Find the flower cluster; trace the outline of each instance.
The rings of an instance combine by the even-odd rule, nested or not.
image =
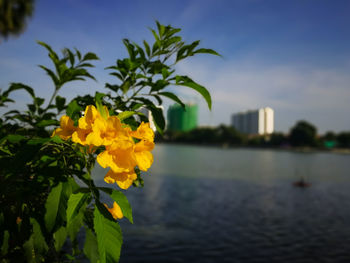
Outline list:
[[[106,107],[99,112],[94,106],[90,105],[85,108],[84,116],[79,119],[78,126],[74,126],[74,121],[65,115],[60,118],[60,127],[55,130],[52,136],[57,135],[66,140],[71,138],[72,141],[91,148],[101,146],[105,146],[105,150],[97,156],[97,162],[104,168],[110,168],[104,179],[108,183],[117,183],[120,188],[125,189],[129,188],[134,180],[138,177],[135,172],[136,165],[141,171],[147,171],[153,163],[153,156],[150,151],[154,148],[154,132],[150,127],[149,123],[141,123],[139,127],[134,131],[128,126],[122,123],[117,116],[110,116]]]

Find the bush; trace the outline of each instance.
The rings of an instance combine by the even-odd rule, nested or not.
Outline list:
[[[149,126],[147,117],[138,111],[143,107],[151,111],[158,132],[162,134],[165,124],[162,109],[156,106],[162,104],[162,98],[167,98],[184,105],[176,95],[164,89],[171,85],[184,86],[192,88],[201,94],[211,108],[211,97],[207,90],[187,76],[175,75],[174,66],[180,61],[198,53],[217,54],[214,50],[198,48],[199,40],[187,45],[177,34],[181,29],[163,25],[156,21],[158,31],[151,29],[155,39],[152,45],[144,41],[143,47],[126,39],[123,42],[130,57],[116,60],[116,64],[107,68],[117,80],[116,84],[105,83],[109,93],[100,93],[96,92],[95,96],[87,95],[79,96],[67,104],[65,98],[58,95],[63,86],[67,86],[72,81],[82,81],[89,78],[96,79],[88,71],[99,58],[92,52],[83,54],[78,50],[63,49],[61,57],[45,42],[38,42],[47,50],[54,67],[40,66],[52,80],[54,89],[52,96],[46,106],[44,99],[37,96],[34,89],[21,83],[12,83],[6,91],[0,93],[0,106],[5,106],[9,103],[14,102],[11,98],[12,93],[18,90],[25,90],[33,100],[26,111],[11,110],[0,118],[0,192],[0,238],[2,262],[30,262],[76,260],[84,256],[93,262],[118,262],[122,244],[122,235],[118,220],[124,217],[133,222],[131,207],[124,193],[112,187],[96,187],[90,174],[96,161],[104,168],[110,168],[105,177],[105,182],[111,184],[116,183],[122,190],[132,186],[143,186],[142,174],[151,166],[153,159],[152,153],[154,133]],[[77,234],[82,228],[85,232],[84,250],[80,251],[78,245]],[[102,192],[109,196],[112,207],[102,203],[100,196]],[[70,240],[71,250],[62,252],[62,246]],[[62,115],[60,122],[56,121],[56,115]]]

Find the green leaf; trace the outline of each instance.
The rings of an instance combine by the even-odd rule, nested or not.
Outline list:
[[[160,134],[163,134],[163,130],[165,129],[165,120],[164,118],[162,109],[155,106],[152,106],[148,108],[151,110],[155,126],[156,126],[157,130]]]
[[[80,51],[76,48],[74,48],[76,52],[76,54],[79,60],[81,60],[82,57]]]
[[[166,97],[174,101],[179,104],[184,108],[185,108],[185,104],[173,93],[169,92],[158,92],[158,95],[161,95]]]
[[[58,86],[60,83],[59,77],[57,77],[53,71],[42,65],[39,65],[39,67],[46,71],[46,72],[51,78],[55,85],[56,86]]]
[[[193,53],[197,54],[198,53],[210,54],[222,57],[220,54],[215,51],[211,49],[200,48],[200,49],[195,50]]]
[[[80,113],[82,110],[82,109],[78,104],[76,100],[72,100],[68,105],[66,111],[67,114],[72,120],[77,121],[80,117]]]
[[[120,257],[120,253],[123,240],[122,239],[122,233],[119,224],[114,220],[111,215],[105,207],[100,203],[96,201],[96,207],[94,213],[94,226],[97,238],[98,249],[100,258],[100,262],[103,263],[118,262]]]
[[[120,120],[121,121],[130,117],[136,114],[140,115],[140,113],[139,112],[131,111],[126,111],[119,113],[117,116]]]
[[[159,37],[156,32],[156,31],[150,28],[149,28],[153,35],[155,39],[158,46],[159,48],[160,44],[160,40]]]
[[[208,90],[204,87],[193,81],[193,80],[186,76],[176,76],[176,85],[186,86],[191,88],[195,90],[203,96],[203,97],[206,101],[208,105],[208,108],[211,109],[211,107],[212,103],[210,94]]]
[[[71,51],[70,49],[66,48],[62,51],[64,51],[68,57],[72,67],[73,67],[75,60],[74,55]]]
[[[71,188],[68,182],[61,182],[53,188],[49,194],[45,205],[46,211],[45,216],[44,216],[46,228],[49,232],[54,231],[59,228],[66,219],[66,214],[67,204],[68,198],[71,192]]]
[[[99,258],[98,247],[97,240],[95,235],[91,230],[87,228],[86,231],[85,242],[84,246],[83,251],[85,255],[90,261],[91,263],[95,263],[98,262]]]
[[[51,138],[35,138],[28,140],[27,144],[30,145],[41,145],[51,140],[49,139]]]
[[[56,135],[50,139],[52,140],[50,141],[57,143],[64,143],[64,139],[63,141],[58,135]]]
[[[158,30],[160,38],[162,38],[163,35],[165,31],[165,26],[161,24],[156,20],[156,23]]]
[[[9,89],[2,94],[5,96],[7,96],[12,92],[16,90],[23,89],[27,91],[31,96],[34,100],[35,99],[35,95],[34,90],[30,87],[21,83],[11,83]]]
[[[51,54],[50,58],[52,58],[55,64],[59,59],[59,57],[58,56],[49,45],[41,41],[37,41],[38,44],[45,47],[49,52],[50,56]]]
[[[66,98],[60,96],[56,96],[55,100],[56,104],[56,107],[59,113],[60,112],[63,110],[64,110],[65,106]]]
[[[75,194],[71,194],[68,201],[67,212],[67,225],[69,225],[72,219],[77,215],[84,204],[86,205],[86,202],[89,196],[89,194],[87,193],[79,193]]]
[[[98,56],[95,54],[91,52],[88,52],[88,53],[84,55],[83,60],[83,61],[90,60],[99,60]]]
[[[134,46],[131,44],[130,43],[128,39],[123,39],[123,42],[125,46],[126,47],[129,54],[130,59],[133,61],[135,59],[135,55]]]
[[[39,262],[43,262],[44,260],[43,256],[48,249],[48,247],[42,234],[39,223],[33,218],[30,218],[30,221],[33,227],[33,232],[28,241],[26,241],[23,245],[23,246],[27,260],[27,262],[34,263]]]
[[[10,143],[17,143],[21,141],[22,140],[26,139],[26,137],[22,135],[15,135],[11,134],[5,137]]]
[[[1,250],[1,255],[6,255],[8,251],[8,240],[10,235],[8,231],[6,230],[5,232],[4,230],[2,243]]]
[[[54,245],[57,252],[59,252],[64,244],[67,238],[67,232],[65,227],[61,227],[60,229],[53,234],[54,240],[55,240]]]
[[[149,58],[150,54],[150,47],[148,43],[144,40],[143,42],[145,47],[146,52]]]
[[[126,92],[127,94],[127,92],[129,89],[131,85],[130,79],[129,78],[125,80],[120,87],[125,95]]]
[[[54,125],[56,126],[60,123],[56,120],[43,120],[39,122],[35,125],[40,128]]]
[[[72,219],[71,219],[69,224],[67,224],[67,231],[69,238],[70,236],[71,241],[76,241],[77,235],[79,231],[83,225],[84,219],[84,209],[81,209],[77,215]]]
[[[104,108],[103,105],[102,100],[103,102],[103,97],[107,95],[106,94],[98,92],[96,92],[95,95],[95,102],[97,109],[103,118],[107,119],[107,113]]]
[[[34,104],[39,107],[44,103],[45,99],[38,97],[37,96],[34,100]]]
[[[135,97],[134,100],[140,101],[144,103],[145,107],[151,111],[153,117],[154,123],[156,127],[158,132],[163,135],[163,131],[165,127],[165,120],[163,115],[163,111],[162,109],[155,106],[153,102],[147,99],[139,97]]]

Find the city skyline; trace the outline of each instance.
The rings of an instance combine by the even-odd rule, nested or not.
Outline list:
[[[271,1],[211,1],[207,0],[191,1],[105,1],[101,4],[91,0],[65,0],[63,1],[36,1],[33,18],[29,20],[26,31],[17,38],[11,38],[0,43],[0,89],[6,89],[10,82],[22,82],[35,88],[40,96],[47,98],[52,91],[52,86],[49,79],[37,65],[51,65],[45,50],[34,42],[38,40],[45,41],[56,50],[60,50],[64,47],[76,47],[82,50],[95,52],[101,59],[92,71],[99,82],[88,81],[73,84],[71,88],[64,87],[61,94],[70,98],[80,94],[104,91],[104,83],[116,81],[103,68],[115,63],[116,58],[124,58],[127,54],[121,40],[127,38],[139,43],[144,39],[151,40],[151,34],[147,28],[155,26],[155,20],[181,28],[184,39],[189,42],[201,38],[203,47],[211,48],[222,54],[223,58],[201,55],[177,66],[179,73],[188,75],[210,90],[213,100],[213,108],[212,113],[206,108],[204,101],[185,89],[175,89],[189,101],[195,101],[199,106],[199,126],[209,125],[215,126],[221,123],[229,124],[232,113],[270,105],[275,111],[275,130],[286,132],[299,120],[305,120],[314,124],[322,134],[331,129],[336,132],[350,130],[350,121],[348,116],[350,111],[350,78],[349,74],[350,66],[350,1],[295,1],[291,2]],[[24,93],[17,92],[13,95],[22,108],[30,101]]]

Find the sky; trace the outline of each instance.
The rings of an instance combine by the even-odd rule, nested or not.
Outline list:
[[[186,42],[201,40],[201,47],[214,49],[223,56],[199,55],[178,64],[176,69],[181,74],[186,74],[207,88],[211,93],[213,101],[212,111],[208,110],[204,101],[200,96],[184,87],[170,88],[187,102],[195,102],[199,104],[199,124],[202,126],[223,124],[230,125],[232,113],[265,107],[272,107],[275,112],[275,131],[287,132],[299,120],[305,120],[315,125],[320,134],[330,130],[337,132],[350,129],[350,1],[302,0],[289,1],[271,0],[130,0],[102,1],[92,0],[36,0],[33,17],[28,22],[25,32],[0,43],[0,89],[6,89],[11,82],[21,82],[32,87],[40,97],[49,98],[54,90],[49,78],[37,65],[51,66],[45,49],[37,44],[37,40],[43,41],[49,44],[56,50],[75,47],[84,52],[93,51],[102,59],[95,63],[96,67],[90,72],[97,78],[97,82],[91,81],[79,82],[63,87],[59,95],[70,98],[87,93],[93,94],[97,91],[108,92],[104,87],[105,82],[117,83],[103,68],[115,64],[116,59],[126,57],[127,53],[122,43],[124,37],[139,43],[143,40],[151,40],[152,36],[147,27],[155,27],[155,21],[182,28],[181,35]],[[30,99],[25,93],[17,92],[13,96],[17,101],[16,107],[23,110]]]

